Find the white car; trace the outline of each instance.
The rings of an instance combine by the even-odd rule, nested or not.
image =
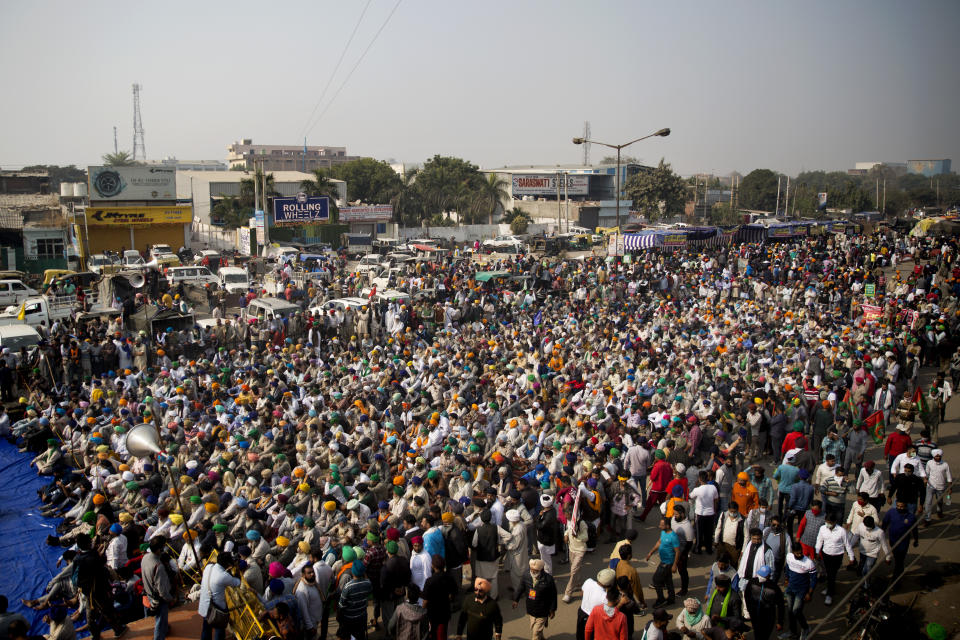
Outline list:
[[[525,245],[518,237],[511,235],[503,235],[501,236],[496,236],[495,238],[486,240],[482,243],[483,246],[495,251],[501,249],[511,250],[515,252],[520,250]]]
[[[362,274],[374,269],[380,269],[383,258],[378,254],[367,254],[361,258],[356,268],[356,273]]]
[[[208,268],[200,266],[170,267],[166,273],[166,278],[170,285],[174,286],[181,282],[197,286],[214,285],[219,285],[220,281]]]
[[[313,315],[319,317],[327,315],[332,309],[343,310],[349,307],[356,311],[358,311],[369,304],[369,300],[358,297],[348,297],[329,300],[318,306],[311,307],[307,310]]]
[[[169,255],[173,255],[172,248],[167,244],[156,244],[151,247],[150,251],[150,255],[151,259],[155,260],[159,260],[163,256]]]

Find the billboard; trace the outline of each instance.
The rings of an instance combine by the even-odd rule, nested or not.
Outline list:
[[[329,198],[325,196],[308,196],[301,191],[296,197],[280,198],[274,198],[274,220],[277,225],[291,225],[324,222],[329,221]]]
[[[89,196],[91,201],[113,200],[120,201],[176,200],[176,169],[172,167],[120,166],[89,166],[88,170],[89,184]]]
[[[554,174],[513,174],[512,179],[512,193],[514,197],[528,195],[556,195],[557,191],[558,176]],[[562,175],[559,180],[560,184],[561,195],[567,194],[572,195],[587,195],[589,190],[589,175],[566,175],[566,191],[564,191],[564,183]]]
[[[338,208],[340,221],[347,222],[391,221],[393,216],[393,205],[371,205],[369,206],[358,206],[342,207]]]
[[[190,224],[194,218],[191,205],[176,206],[150,205],[128,207],[112,206],[107,207],[91,206],[86,208],[86,225],[91,226],[142,226],[162,224]]]
[[[826,209],[827,206],[828,194],[827,192],[819,192],[817,197],[818,199],[818,209]]]

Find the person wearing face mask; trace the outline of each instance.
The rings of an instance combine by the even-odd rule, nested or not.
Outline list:
[[[907,534],[916,521],[916,516],[909,511],[907,503],[898,497],[896,503],[896,508],[886,512],[883,518],[882,527],[886,534],[891,547],[895,563],[892,579],[898,578],[903,572],[905,560],[909,544]],[[919,545],[918,528],[913,528],[912,534],[914,548]]]
[[[871,516],[876,521],[879,517],[877,510],[870,502],[866,493],[859,493],[856,500],[851,507],[845,522],[845,528],[850,532],[853,537],[850,545],[854,547],[857,543],[856,533],[859,529],[860,525],[866,517]]]
[[[738,590],[743,591],[748,581],[755,576],[762,566],[772,566],[774,559],[772,552],[763,541],[762,529],[752,527],[749,531],[749,539],[743,546],[737,572],[739,577]]]
[[[785,611],[783,594],[776,580],[772,579],[773,571],[770,565],[763,565],[757,570],[756,575],[750,578],[743,592],[744,600],[752,622],[755,640],[768,640],[775,627],[777,631],[782,631]]]
[[[884,487],[883,476],[876,468],[874,460],[866,460],[859,472],[856,483],[856,490],[858,494],[862,492],[868,496],[868,500],[874,507],[878,513],[885,503],[883,492]]]
[[[810,508],[806,511],[800,521],[796,534],[796,539],[802,544],[804,555],[811,558],[815,558],[815,547],[817,536],[821,527],[825,521],[825,515],[822,511],[822,504],[820,500],[813,500],[810,504]]]
[[[736,502],[730,501],[727,508],[719,518],[714,534],[714,542],[720,552],[725,552],[735,560],[739,560],[739,551],[743,543],[744,535],[744,518],[740,515],[739,508]]]
[[[763,534],[763,538],[764,542],[771,551],[774,557],[774,561],[772,566],[774,574],[774,581],[779,582],[782,575],[783,569],[787,554],[792,545],[792,541],[790,535],[785,530],[782,525],[782,519],[778,516],[774,515],[770,521],[771,525],[764,529]]]
[[[922,511],[922,507],[925,497],[925,486],[920,477],[914,475],[915,470],[913,464],[908,463],[903,467],[903,472],[896,475],[891,483],[888,495],[888,504],[893,503],[894,496],[898,502],[903,502],[909,512],[913,515],[919,515]]]
[[[826,515],[825,522],[821,527],[817,535],[815,546],[815,551],[819,556],[825,566],[827,582],[826,588],[822,592],[825,597],[825,605],[831,605],[836,586],[836,578],[842,564],[843,556],[845,551],[851,566],[855,561],[849,538],[845,529],[838,527],[835,516],[831,513]]]
[[[809,628],[803,611],[805,603],[811,600],[817,581],[817,570],[815,562],[804,554],[804,550],[800,542],[794,542],[786,561],[787,587],[784,593],[790,631],[795,638],[800,630],[805,638]]]
[[[866,515],[853,531],[855,539],[859,541],[860,554],[859,575],[865,578],[879,559],[879,554],[883,552],[886,563],[890,564],[892,556],[890,548],[883,530],[876,526],[876,521],[874,515]],[[869,589],[870,582],[868,578],[864,583],[864,588]]]

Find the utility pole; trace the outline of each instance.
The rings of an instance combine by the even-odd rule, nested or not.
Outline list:
[[[883,201],[881,209],[881,212],[885,212],[886,192],[886,180],[884,177],[883,182]]]
[[[791,177],[787,176],[787,180],[785,196],[784,218],[786,219],[789,213],[789,202],[790,182],[790,178]]]
[[[877,178],[876,181],[876,205],[879,211],[880,205],[880,189],[879,178]]]
[[[557,225],[557,236],[562,232],[562,207],[561,192],[560,190],[561,186],[560,181],[562,178],[562,173],[559,171],[557,171],[556,183],[557,193],[558,210]]]
[[[781,186],[781,182],[782,176],[778,176],[778,185],[776,201],[774,216],[778,218],[779,212],[779,206]]]
[[[264,224],[264,236],[265,240],[264,242],[265,248],[269,243],[270,234],[269,229],[269,217],[267,209],[266,177],[264,163],[261,163],[261,181],[262,179],[261,189],[262,205]]]
[[[114,144],[115,154],[118,154],[118,145],[117,132],[117,128],[115,125],[113,128],[114,140]]]
[[[569,202],[568,186],[569,180],[569,173],[565,172],[564,177],[564,198],[566,203],[565,208],[565,212],[566,230],[569,234],[570,221]]]

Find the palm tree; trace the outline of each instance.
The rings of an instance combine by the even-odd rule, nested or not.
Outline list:
[[[498,210],[503,210],[503,202],[511,197],[506,188],[507,182],[493,173],[489,173],[485,181],[480,184],[478,203],[487,213],[487,223],[492,225],[494,217]]]
[[[327,196],[329,199],[330,214],[332,222],[338,222],[338,212],[336,201],[339,197],[339,191],[337,185],[326,174],[325,169],[317,168],[312,171],[314,178],[305,180],[301,182],[301,188],[308,196]]]
[[[113,153],[107,153],[102,155],[102,160],[106,166],[134,166],[140,164],[132,159],[131,154],[126,151],[120,151]]]
[[[263,195],[260,191],[264,184],[264,175],[261,169],[257,169],[252,177],[242,179],[240,185],[240,202],[243,207],[258,209],[262,202],[254,202],[255,194]],[[265,176],[265,192],[268,197],[275,197],[281,195],[276,191],[275,184],[275,178],[271,172]]]
[[[424,216],[424,208],[423,197],[415,183],[417,170],[413,170],[406,172],[399,187],[390,202],[394,209],[394,221],[403,226],[419,226]]]

